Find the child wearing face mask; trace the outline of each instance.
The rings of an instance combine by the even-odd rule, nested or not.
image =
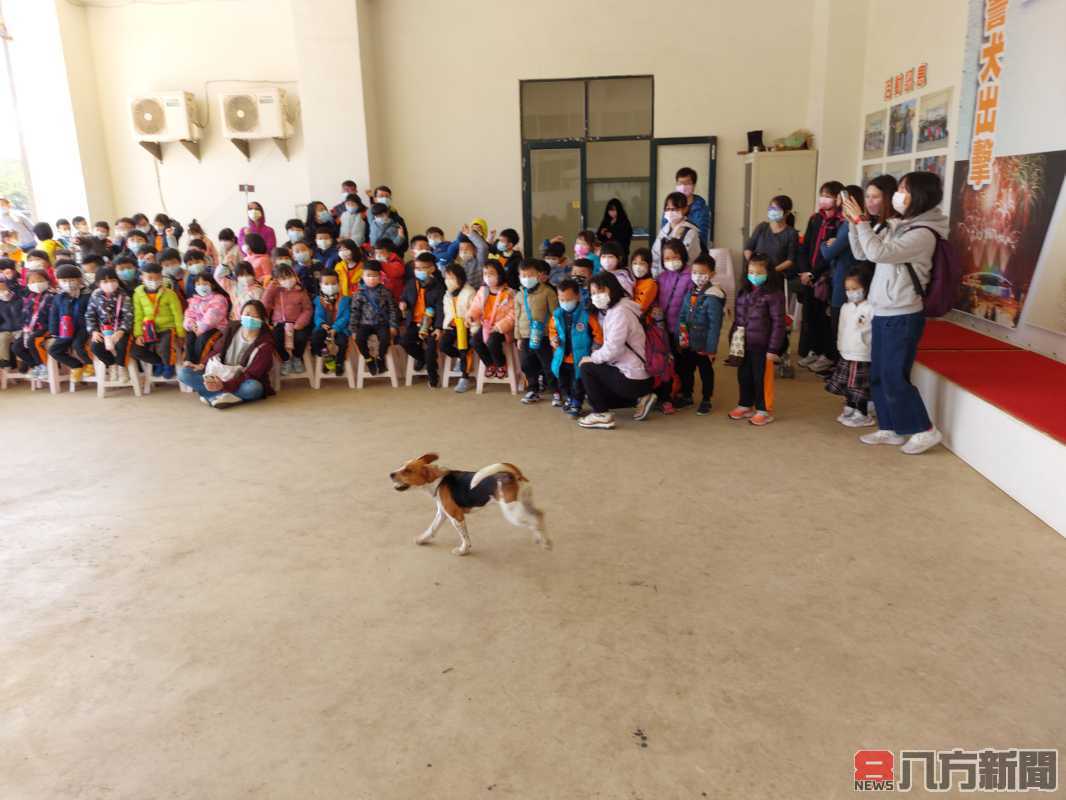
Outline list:
[[[322,268],[332,270],[339,259],[335,237],[328,231],[323,229],[323,225],[315,232],[314,245],[313,260],[322,265]]]
[[[240,230],[237,242],[239,248],[243,248],[250,233],[258,236],[263,242],[262,253],[268,253],[277,246],[276,234],[273,228],[266,224],[265,214],[262,205],[254,200],[247,204],[247,215],[248,221]]]
[[[246,254],[245,258],[253,267],[257,280],[265,286],[270,281],[274,265],[263,237],[256,233],[250,232],[244,236],[242,247]]]
[[[624,264],[625,260],[625,254],[621,245],[616,242],[608,242],[602,245],[598,259],[599,268],[614,275],[628,296],[632,298],[635,282],[633,275],[627,270]],[[594,271],[599,271],[594,265]]]
[[[90,293],[94,290],[97,278],[96,274],[100,268],[104,265],[103,257],[94,253],[88,253],[83,256],[80,264],[80,268],[82,275],[83,284]]]
[[[10,289],[16,294],[19,299],[24,296],[27,291],[23,283],[20,282],[21,271],[18,265],[10,259],[2,258],[0,261],[0,278],[6,281]]]
[[[338,277],[340,294],[345,297],[349,297],[358,292],[361,278],[364,258],[362,250],[353,239],[342,239],[338,246],[338,260],[334,266],[334,270]]]
[[[442,263],[447,264],[453,262],[458,252],[458,244],[445,239],[443,230],[435,225],[427,228],[425,234],[430,250],[435,257],[438,264]]]
[[[183,259],[185,266],[185,278],[183,286],[183,292],[185,297],[190,298],[195,294],[195,282],[198,276],[202,274],[211,275],[211,271],[208,266],[206,254],[202,251],[198,249],[190,249],[184,254]]]
[[[571,266],[569,278],[575,282],[579,288],[581,302],[586,305],[590,304],[589,282],[593,274],[593,266],[591,260],[584,258],[575,260]]]
[[[570,276],[571,268],[567,261],[565,244],[561,241],[551,241],[546,247],[544,253],[544,260],[549,266],[549,276],[548,281],[553,287],[557,287]],[[593,267],[591,259],[585,258]]]
[[[149,263],[142,271],[142,282],[133,293],[134,318],[134,343],[131,349],[133,356],[138,360],[152,365],[153,375],[171,379],[175,377],[175,367],[178,349],[184,340],[183,310],[177,294],[165,286],[161,266]]]
[[[92,354],[108,368],[125,367],[126,357],[134,322],[133,306],[129,294],[124,290],[114,269],[105,267],[98,271],[97,287],[91,295],[85,315],[86,328],[90,337],[90,347]],[[114,374],[113,379],[120,377]]]
[[[513,229],[505,227],[499,234],[495,242],[490,242],[490,258],[499,261],[504,267],[504,279],[507,285],[516,290],[520,287],[519,278],[519,270],[523,257],[521,251],[517,249],[519,234]]]
[[[44,365],[47,355],[43,344],[49,335],[50,310],[55,297],[51,290],[47,273],[42,270],[32,270],[26,276],[27,294],[22,298],[21,321],[21,334],[15,338],[12,344],[12,350],[23,372],[28,370],[32,378],[39,380],[47,380],[47,370]]]
[[[677,333],[680,325],[680,317],[682,305],[692,288],[691,271],[687,263],[688,250],[682,240],[666,240],[661,249],[663,271],[658,278],[658,291],[651,318],[657,322],[663,322],[669,337],[671,351],[676,364],[681,358]],[[672,384],[668,381],[661,384],[656,391],[661,410],[665,414],[669,415],[691,403],[686,403],[683,396],[671,400]]]
[[[0,369],[15,367],[11,346],[15,338],[21,330],[22,316],[22,305],[21,298],[16,292],[17,282],[4,275],[0,275]]]
[[[747,419],[755,426],[765,426],[773,421],[774,387],[773,363],[780,359],[785,339],[785,310],[781,274],[772,269],[767,254],[754,253],[749,261],[747,279],[737,296],[734,322],[730,332],[730,341],[738,328],[744,327],[744,355],[738,368],[738,381],[740,389],[739,404],[728,415],[731,420]]]
[[[66,218],[61,218],[56,221],[56,239],[61,249],[70,250],[73,244],[71,224]]]
[[[630,272],[633,277],[632,298],[641,307],[644,321],[648,320],[655,306],[659,288],[658,283],[651,275],[652,255],[649,248],[638,248],[632,255],[630,262]]]
[[[261,301],[265,290],[263,286],[257,281],[253,267],[248,262],[242,261],[237,264],[232,276],[225,276],[221,280],[216,276],[216,282],[225,289],[231,300],[231,316],[234,321],[239,321],[240,310],[250,300]]]
[[[313,237],[307,237],[303,220],[293,218],[288,220],[285,225],[286,230],[287,244],[291,248],[298,242],[304,241],[309,243],[313,247]]]
[[[46,254],[47,259],[50,263],[54,262],[56,251],[61,249],[60,244],[54,238],[53,230],[49,224],[45,222],[39,222],[33,226],[34,235],[37,240],[35,250],[42,251]]]
[[[282,360],[281,375],[302,374],[305,370],[302,357],[310,338],[313,315],[312,303],[307,293],[299,283],[295,271],[290,266],[282,266],[277,271],[277,277],[265,290],[262,301],[269,315],[273,330],[276,349]]]
[[[176,293],[182,306],[183,311],[187,304],[187,300],[184,270],[182,266],[182,259],[178,250],[171,248],[162,252],[159,257],[158,262],[161,267],[164,278],[164,285]]]
[[[340,240],[352,240],[360,247],[368,241],[367,235],[368,229],[366,218],[367,209],[357,194],[351,193],[346,196],[343,206],[344,210],[340,215],[339,230],[338,235]]]
[[[49,320],[49,332],[52,338],[48,346],[48,353],[52,358],[72,371],[72,380],[78,381],[93,374],[91,359],[87,346],[88,333],[86,329],[85,316],[90,294],[83,288],[80,271],[76,265],[67,262],[57,268],[58,291],[50,307]]]
[[[475,289],[480,288],[483,280],[482,276],[485,263],[487,263],[489,248],[483,233],[483,226],[488,225],[483,220],[477,219],[470,225],[464,225],[455,242],[457,246],[459,263],[463,267],[467,277],[467,282]]]
[[[394,297],[384,284],[380,263],[375,260],[369,260],[363,265],[360,289],[352,296],[350,303],[350,332],[372,375],[376,375],[386,369],[385,356],[393,340],[397,337],[400,320],[399,311]],[[369,336],[376,336],[378,340],[378,357],[373,359],[369,347]]]
[[[687,218],[688,198],[678,191],[668,194],[664,202],[664,224],[658,233],[651,249],[653,258],[652,267],[652,276],[658,278],[664,266],[662,251],[667,242],[672,240],[681,241],[686,251],[685,262],[691,262],[701,251],[700,229]]]
[[[546,281],[542,282],[539,275],[548,275],[548,265],[542,259],[525,259],[520,270],[521,288],[515,304],[515,330],[521,354],[521,367],[527,381],[528,390],[522,398],[523,404],[532,404],[540,401],[539,383],[542,378],[546,388],[553,391],[553,406],[562,406],[562,397],[555,387],[554,375],[551,370],[553,350],[547,334],[547,325],[559,302],[557,294]]]
[[[0,253],[4,258],[13,262],[17,265],[21,264],[25,261],[26,255],[19,245],[19,234],[17,230],[0,231]],[[20,283],[24,287],[24,282]]]
[[[723,319],[726,295],[723,290],[712,283],[715,272],[715,260],[709,255],[699,255],[693,263],[691,273],[693,287],[682,305],[679,322],[678,339],[680,357],[677,363],[677,370],[681,383],[681,395],[686,405],[693,402],[694,381],[697,368],[700,374],[702,398],[697,411],[698,416],[710,413],[715,380],[713,365],[715,359]]]
[[[207,235],[201,224],[194,218],[189,224],[187,230],[190,241],[188,247],[191,249],[199,249],[204,253],[207,264],[212,266],[220,263],[220,259],[218,249],[213,242]],[[199,240],[203,243],[201,247],[194,247],[191,240]]]
[[[114,259],[113,265],[122,288],[131,298],[134,291],[140,284],[140,277],[136,261],[133,257],[126,255],[120,255]]]
[[[600,243],[598,238],[595,233],[590,230],[584,230],[579,232],[575,238],[574,253],[574,258],[588,258],[593,264],[593,272],[599,272],[602,268],[600,261]],[[621,262],[621,252],[620,250],[619,263]]]
[[[397,254],[394,243],[386,238],[375,242],[374,253],[375,260],[379,263],[385,287],[392,293],[402,312],[406,313],[406,307],[403,302],[403,291],[409,278],[406,274],[405,266]],[[414,268],[412,264],[412,278]]]
[[[485,367],[486,375],[491,378],[507,378],[508,370],[504,347],[510,346],[512,333],[514,329],[515,293],[504,281],[505,269],[499,262],[491,261],[486,265],[483,275],[484,283],[472,300],[467,315],[467,322],[474,348]]]
[[[581,300],[581,288],[574,280],[567,278],[558,287],[559,306],[554,310],[549,326],[549,336],[553,349],[551,368],[565,397],[563,411],[574,418],[581,415],[585,399],[585,393],[580,374],[582,359],[590,355],[594,347],[603,343],[602,331],[597,313],[590,313],[588,305]]]
[[[457,264],[449,264],[444,271],[445,292],[442,302],[444,315],[440,336],[440,350],[449,357],[458,358],[461,366],[461,377],[455,388],[456,393],[464,393],[470,389],[472,385],[469,374],[468,355],[471,344],[471,338],[466,320],[477,290],[466,281],[466,273],[463,267]]]
[[[437,273],[435,259],[430,253],[425,252],[416,257],[413,277],[407,283],[403,292],[401,308],[405,315],[405,329],[401,344],[414,361],[416,371],[426,370],[430,389],[439,386],[437,343],[443,319],[443,304],[445,285]]]
[[[225,330],[231,313],[231,301],[226,291],[216,282],[212,276],[201,272],[194,277],[194,282],[185,313],[183,323],[187,336],[187,344],[185,356],[185,366],[194,365],[206,361],[206,357],[211,351],[214,338]]]
[[[339,276],[336,272],[324,272],[321,277],[319,292],[314,301],[313,331],[311,335],[311,349],[314,356],[325,358],[325,370],[339,376],[344,374],[349,337],[351,297],[342,295]],[[331,339],[336,348],[336,353],[331,356],[328,351],[328,345]]]
[[[219,249],[219,264],[234,269],[239,261],[243,259],[243,255],[240,247],[237,242],[236,236],[232,229],[228,228],[224,228],[218,233]]]
[[[869,270],[861,265],[850,269],[844,281],[846,301],[840,310],[837,341],[840,358],[830,377],[826,381],[826,391],[845,397],[845,405],[837,421],[848,427],[872,427],[878,423],[868,415],[868,405],[870,397],[870,370],[872,335],[873,308],[866,298],[870,276]]]
[[[46,274],[50,287],[55,287],[55,272],[48,254],[44,251],[35,249],[27,253],[22,270],[22,276],[21,281],[24,286],[27,285],[28,278],[28,274],[33,271],[40,271]]]

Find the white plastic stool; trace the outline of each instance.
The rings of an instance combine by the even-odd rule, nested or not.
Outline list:
[[[339,376],[325,371],[324,366],[325,359],[322,355],[314,358],[312,386],[316,389],[320,389],[322,380],[346,380],[350,389],[356,388],[355,369],[352,352],[355,348],[352,341],[345,355],[345,373]]]
[[[467,355],[458,357],[451,357],[446,355],[442,356],[440,374],[441,384],[443,388],[448,388],[451,378],[455,378],[458,382],[463,376],[461,359],[466,358],[473,359],[476,365],[477,359],[476,355],[472,349],[467,351]],[[475,373],[477,368],[475,365]]]
[[[115,365],[120,369],[126,369],[128,378],[114,381],[108,379],[107,375],[110,368],[98,359],[94,358],[93,361],[98,398],[103,399],[106,395],[107,389],[121,389],[130,388],[136,397],[142,397],[141,379],[138,373],[137,360],[130,357],[126,365]]]
[[[504,351],[508,373],[506,378],[488,377],[486,373],[486,365],[483,361],[478,364],[477,377],[476,394],[482,394],[486,384],[504,384],[509,386],[511,394],[518,394],[517,362],[514,347],[505,342]]]
[[[415,370],[415,360],[408,354],[406,368],[406,377],[405,384],[409,387],[413,385],[415,377],[426,377],[428,381],[429,374],[427,369],[419,370]],[[438,352],[438,374],[442,374],[442,368],[445,357]]]
[[[31,391],[36,391],[44,387],[44,382],[38,379],[31,378],[29,372],[22,373],[13,368],[2,368],[0,371],[0,390],[7,390],[9,382],[13,382],[24,381],[30,384]]]
[[[64,365],[65,374],[62,374],[60,370],[61,365],[49,354],[47,361],[48,382],[51,394],[56,395],[60,392],[61,381],[66,380],[69,382],[69,392],[76,392],[76,381],[74,380],[72,371]]]
[[[384,355],[383,359],[387,370],[376,375],[369,373],[367,361],[357,349],[358,357],[355,373],[355,388],[363,389],[366,380],[385,379],[389,380],[393,388],[398,388],[400,383],[395,364],[395,356],[390,347]]]

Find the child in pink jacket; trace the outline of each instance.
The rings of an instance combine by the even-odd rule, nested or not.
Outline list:
[[[231,302],[227,293],[210,274],[202,273],[195,278],[194,291],[188,299],[183,322],[184,327],[187,332],[185,361],[186,365],[197,365],[210,353],[214,339],[226,328],[230,311]]]
[[[277,269],[277,279],[266,288],[262,300],[270,316],[277,351],[282,359],[281,375],[304,373],[305,369],[302,357],[310,337],[313,314],[313,307],[309,296],[299,283],[295,272],[291,266],[283,265]]]
[[[515,320],[515,292],[507,286],[504,277],[504,266],[497,261],[490,260],[483,266],[483,285],[472,300],[466,316],[467,325],[471,333],[472,343],[486,369],[487,377],[507,378],[507,363],[504,348],[512,345]]]

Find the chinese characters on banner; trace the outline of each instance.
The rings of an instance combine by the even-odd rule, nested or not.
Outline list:
[[[991,182],[1000,87],[1005,49],[1005,28],[1008,0],[985,0],[982,39],[979,56],[978,87],[967,184],[974,189],[980,189]]]
[[[887,101],[926,86],[928,81],[928,64],[924,62],[914,67],[912,67],[889,78],[885,81],[883,98]]]

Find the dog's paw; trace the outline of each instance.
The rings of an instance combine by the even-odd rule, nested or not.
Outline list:
[[[471,548],[467,547],[467,549],[461,546],[455,548],[451,551],[453,555],[460,556],[465,556],[470,552]]]
[[[414,539],[414,543],[418,545],[423,545],[428,544],[434,534],[428,532],[419,535]]]

